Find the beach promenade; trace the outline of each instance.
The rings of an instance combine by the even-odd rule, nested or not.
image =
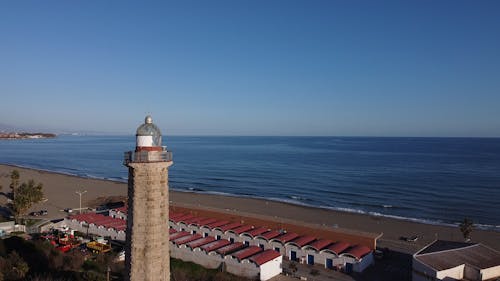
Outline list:
[[[381,236],[378,240],[378,247],[411,254],[438,237],[440,239],[462,241],[462,237],[458,227],[431,225],[395,219],[307,207],[259,199],[245,198],[171,191],[170,204],[175,207],[197,209],[229,214],[242,220],[246,218],[273,220],[277,225],[286,224],[301,226],[315,227],[320,230],[348,231],[366,233],[370,235]],[[14,169],[20,170],[21,182],[31,179],[44,184],[45,202],[33,206],[32,211],[45,209],[49,211],[46,218],[61,218],[67,215],[63,209],[70,208],[77,209],[79,205],[79,196],[75,192],[81,190],[87,191],[82,198],[82,206],[88,206],[98,198],[102,198],[114,196],[124,198],[128,187],[123,183],[104,180],[83,178],[55,173],[4,165],[0,165],[0,183],[3,187],[2,193],[9,192],[10,172]],[[472,241],[483,243],[500,251],[500,232],[486,231],[477,229],[472,232]],[[418,240],[414,242],[402,241],[400,237],[408,237],[418,235]],[[5,196],[0,196],[0,204],[5,205],[6,201]]]

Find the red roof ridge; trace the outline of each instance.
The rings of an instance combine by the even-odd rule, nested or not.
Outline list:
[[[242,226],[232,229],[228,230],[232,232],[233,232],[238,235],[249,230],[253,229],[254,227],[251,225],[240,225]]]
[[[216,250],[227,245],[231,243],[230,241],[226,240],[216,240],[212,242],[202,246],[201,249],[208,253],[212,251]]]
[[[331,244],[333,243],[333,241],[328,239],[320,239],[318,240],[317,240],[308,245],[308,247],[310,247],[316,250],[317,251],[319,251],[325,248]]]
[[[251,246],[246,248],[232,254],[232,256],[236,258],[241,261],[242,260],[246,258],[250,257],[260,252],[262,252],[262,248],[261,248],[257,246]]]
[[[264,227],[257,227],[259,228],[255,228],[248,231],[243,232],[242,234],[247,234],[251,236],[252,237],[262,234],[269,231],[269,229]]]
[[[350,245],[350,244],[346,242],[340,241],[341,242],[337,242],[329,246],[325,249],[323,250],[329,250],[333,252],[337,255],[338,255],[351,246]]]
[[[267,240],[268,240],[272,239],[281,235],[281,233],[275,230],[272,230],[268,231],[262,234],[257,236],[257,237],[261,237]]]
[[[372,250],[366,246],[362,245],[355,245],[347,250],[341,255],[349,255],[355,257],[356,259],[360,259],[371,252]]]
[[[295,233],[289,232],[281,235],[272,239],[273,240],[275,240],[284,244],[298,237],[299,235]]]
[[[274,250],[270,249],[268,249],[249,258],[249,260],[253,262],[259,266],[276,258],[281,256],[281,254]]]
[[[207,237],[197,240],[190,242],[187,245],[187,247],[189,247],[193,249],[210,243],[214,241],[216,241],[214,237],[210,236],[207,236]]]
[[[301,248],[307,244],[316,240],[316,237],[307,235],[303,236],[301,236],[292,240],[293,241],[290,241],[286,244],[294,244],[300,248]]]
[[[233,252],[242,248],[246,246],[243,243],[239,242],[234,242],[236,243],[229,244],[216,250],[217,253],[222,255],[224,256],[229,253]]]
[[[219,227],[216,227],[222,231],[222,232],[226,232],[226,231],[234,229],[239,227],[243,225],[242,224],[237,222],[233,222]]]

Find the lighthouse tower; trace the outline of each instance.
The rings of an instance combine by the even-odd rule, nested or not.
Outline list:
[[[173,164],[171,152],[167,151],[165,146],[162,146],[162,139],[160,130],[152,121],[151,116],[146,116],[144,124],[140,125],[136,134],[136,146],[135,151],[126,152],[124,164],[129,169],[128,188],[128,206],[125,255],[125,265],[127,273],[126,280],[135,281],[170,281],[169,231],[168,221],[169,209],[168,168]]]

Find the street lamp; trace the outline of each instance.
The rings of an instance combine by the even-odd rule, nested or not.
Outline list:
[[[79,209],[79,214],[81,214],[81,208],[82,210],[81,203],[81,199],[83,194],[87,192],[86,190],[84,191],[76,191],[75,193],[79,195],[79,206],[80,204]]]

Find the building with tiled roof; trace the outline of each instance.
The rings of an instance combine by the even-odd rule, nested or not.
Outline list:
[[[499,252],[479,243],[466,243],[440,240],[436,240],[413,255],[412,274],[413,281],[434,280],[495,280],[495,278],[500,278],[500,252]]]

